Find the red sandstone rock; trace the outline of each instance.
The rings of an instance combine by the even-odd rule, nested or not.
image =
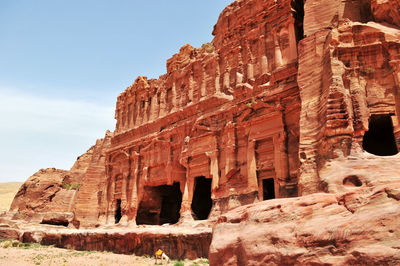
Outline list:
[[[16,213],[15,218],[23,219],[34,222],[62,225],[67,225],[74,218],[73,211],[74,202],[77,191],[82,183],[82,179],[85,175],[93,154],[94,146],[85,153],[79,157],[70,171],[60,170],[54,168],[42,169],[29,178],[21,187],[17,193],[11,205],[10,211]]]
[[[24,213],[46,212],[53,211],[68,211],[68,207],[75,191],[72,190],[68,191],[63,188],[64,180],[68,180],[70,179],[68,171],[55,169],[56,168],[51,168],[47,169],[42,169],[29,178],[21,187],[15,197],[10,209],[10,211]]]
[[[220,217],[219,222],[213,230],[213,237],[210,249],[210,265],[396,265],[400,263],[400,254],[398,250],[400,246],[400,231],[398,225],[400,217],[400,182],[369,188],[355,188],[351,191],[341,194],[315,194],[294,199],[279,199],[237,208]]]
[[[214,29],[214,41],[198,49],[186,44],[167,63],[167,73],[156,80],[140,77],[118,97],[116,113],[117,125],[107,154],[106,171],[108,186],[102,193],[107,196],[107,223],[115,223],[117,212],[121,222],[160,224],[166,222],[175,222],[179,215],[190,219],[207,216],[210,210],[197,205],[196,185],[202,176],[205,189],[214,202],[210,216],[214,217],[232,208],[255,201],[263,196],[263,179],[271,180],[269,190],[272,197],[288,197],[297,195],[296,178],[298,166],[298,147],[300,102],[296,80],[297,41],[302,37],[298,27],[301,17],[292,18],[290,0],[280,1],[236,1],[223,11]],[[163,199],[169,197],[171,213],[162,213]],[[181,191],[174,192],[174,183]]]
[[[397,228],[400,166],[396,154],[400,146],[400,40],[398,0],[332,0],[236,0],[222,12],[213,30],[214,40],[198,49],[186,44],[167,63],[167,73],[157,79],[137,78],[134,83],[118,96],[115,117],[117,121],[115,131],[101,140],[67,172],[52,170],[43,171],[30,178],[18,194],[11,209],[26,214],[40,211],[40,217],[28,217],[32,221],[62,224],[72,219],[51,212],[55,209],[74,213],[73,224],[77,227],[93,227],[116,224],[123,225],[176,223],[180,226],[191,224],[192,219],[207,219],[220,223],[215,227],[210,259],[213,265],[260,264],[382,264],[399,263],[398,242],[400,236]],[[56,243],[61,246],[73,243],[76,248],[98,248],[106,245],[110,251],[132,252],[125,239],[141,242],[144,236],[113,236],[110,243],[121,243],[121,248],[113,249],[97,239],[104,236],[64,236],[60,232],[45,236],[45,243]],[[318,194],[292,199],[281,199],[243,207],[238,206],[272,198],[285,198],[327,191],[333,194]],[[77,193],[61,189],[62,179],[81,183]],[[184,253],[178,243],[175,257],[192,256]],[[190,247],[196,256],[206,253]],[[163,245],[172,243],[162,236]],[[152,246],[143,253],[152,254]],[[145,241],[155,241],[153,236]]]
[[[74,216],[73,224],[77,227],[81,226],[86,227],[94,227],[105,222],[99,217],[104,217],[107,205],[106,201],[107,197],[106,192],[107,184],[105,162],[105,151],[109,148],[111,132],[107,132],[105,138],[96,141],[96,145],[92,148],[92,155],[88,161],[88,162],[85,174],[81,181],[81,185],[79,190],[76,195],[73,208]]]
[[[376,21],[381,22],[387,22],[387,23],[395,25],[400,26],[400,1],[398,0],[371,0],[371,7],[373,15]]]

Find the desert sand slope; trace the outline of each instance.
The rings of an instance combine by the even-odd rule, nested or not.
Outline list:
[[[23,183],[21,182],[7,182],[3,183],[0,183],[0,212],[8,211],[13,200],[15,195]]]

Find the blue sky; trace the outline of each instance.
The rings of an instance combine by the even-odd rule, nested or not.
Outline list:
[[[212,40],[211,32],[220,12],[233,0],[149,0],[145,1],[67,0],[15,0],[0,2],[0,178],[0,182],[23,181],[41,168],[54,167],[69,170],[77,157],[93,145],[97,138],[103,137],[106,130],[115,130],[114,110],[117,95],[132,83],[138,75],[144,75],[154,79],[166,72],[166,60],[179,50],[184,44],[189,43],[196,47]]]

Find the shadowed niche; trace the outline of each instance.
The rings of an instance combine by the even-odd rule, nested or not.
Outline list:
[[[167,185],[163,185],[154,187],[144,187],[144,194],[142,199],[139,205],[136,221],[138,225],[142,224],[155,225],[170,224],[174,224],[178,222],[180,217],[180,211],[182,200],[182,193],[180,189],[180,182],[176,182],[171,186]]]
[[[388,156],[397,154],[398,152],[393,131],[393,126],[392,121],[390,115],[373,115],[370,119],[369,126],[369,130],[364,134],[363,141],[363,149],[368,152],[375,155],[382,156]]]
[[[211,191],[211,187],[212,179],[208,179],[203,176],[195,178],[195,186],[192,203],[191,207],[194,214],[194,219],[199,220],[206,220],[208,217],[210,213],[212,206]]]
[[[292,0],[291,2],[292,14],[295,20],[295,25],[294,23],[295,28],[296,40],[298,42],[304,38],[304,30],[303,26],[304,18],[304,1],[302,0]]]
[[[264,179],[262,180],[263,186],[263,200],[266,200],[275,199],[275,192],[274,179],[272,178],[267,178],[269,179]]]
[[[116,205],[115,218],[115,222],[116,224],[119,223],[120,220],[122,216],[121,211],[121,201],[122,200],[118,199]]]

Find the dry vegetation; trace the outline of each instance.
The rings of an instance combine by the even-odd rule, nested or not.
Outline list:
[[[70,249],[62,249],[51,246],[43,246],[37,243],[23,243],[13,240],[2,240],[0,243],[0,265],[5,265],[9,266],[16,265],[77,265],[81,266],[92,265],[105,265],[109,266],[116,265],[156,265],[153,257],[142,257],[131,255],[116,254],[108,252],[86,251],[77,251]],[[208,265],[208,259],[198,259],[192,261],[188,260],[182,261],[171,261],[167,264],[166,262],[162,265],[179,266],[193,266]]]
[[[17,193],[20,187],[23,183],[21,182],[9,182],[5,183],[0,183],[0,213],[6,211],[8,211],[16,193]]]
[[[0,265],[14,266],[15,265],[72,265],[82,266],[91,265],[133,265],[137,266],[142,265],[156,265],[153,257],[142,257],[131,255],[116,254],[108,252],[86,251],[77,251],[70,249],[62,249],[51,246],[43,246],[37,243],[23,243],[13,240],[0,240]],[[11,182],[7,183],[0,183],[0,212],[8,211],[10,207],[12,200],[22,184],[19,182]],[[188,260],[182,261],[172,261],[168,264],[164,263],[163,265],[178,266],[191,266],[208,265],[208,259],[198,259],[192,261]]]

